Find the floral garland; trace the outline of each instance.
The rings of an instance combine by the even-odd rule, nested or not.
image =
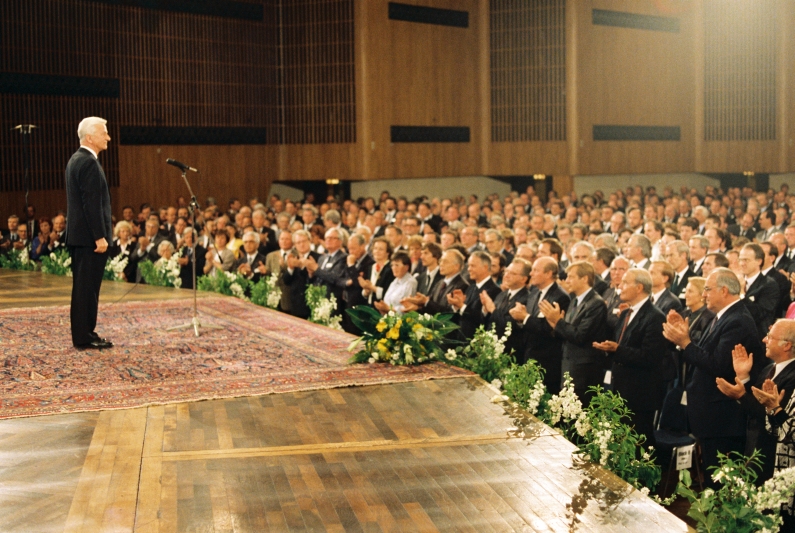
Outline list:
[[[446,354],[441,347],[446,334],[458,328],[451,320],[451,314],[433,316],[411,312],[400,315],[390,310],[385,316],[372,307],[361,305],[347,311],[353,322],[364,334],[351,343],[348,350],[353,352],[363,341],[364,345],[351,358],[351,363],[378,362],[387,362],[394,365],[409,365],[444,358]]]
[[[103,274],[103,280],[124,281],[124,271],[128,264],[129,260],[127,256],[119,255],[113,258],[108,258]]]
[[[30,260],[27,247],[22,249],[11,249],[5,254],[0,254],[0,268],[4,268],[14,270],[31,271],[35,269],[35,262]]]
[[[65,247],[60,247],[46,256],[41,256],[41,271],[45,273],[71,277],[72,273],[71,267],[72,259],[68,251]]]
[[[333,294],[326,298],[326,286],[321,286],[309,285],[306,290],[305,295],[305,300],[310,310],[310,314],[309,321],[318,324],[327,326],[337,330],[342,330],[341,324],[342,316],[332,314],[337,308],[337,302],[336,298]]]
[[[487,331],[483,325],[479,326],[469,344],[450,349],[446,352],[445,357],[450,364],[464,368],[478,374],[485,380],[492,383],[499,388],[510,367],[515,361],[513,354],[505,352],[505,345],[511,333],[511,326],[509,322],[502,337],[498,336],[494,325]]]
[[[139,263],[139,267],[142,277],[147,284],[155,286],[170,287],[178,288],[181,287],[180,266],[178,262],[179,254],[173,254],[170,259],[162,258],[153,263],[149,259]]]
[[[276,309],[280,303],[282,292],[281,288],[278,283],[279,277],[277,273],[269,276],[262,276],[257,283],[250,285],[250,299],[252,303],[263,307],[267,307],[272,309]]]
[[[216,270],[215,274],[202,276],[197,280],[197,289],[202,291],[213,292],[229,296],[234,296],[243,300],[249,300],[245,293],[250,283],[248,279],[240,273],[234,272],[228,272]]]
[[[755,483],[761,464],[759,453],[756,449],[749,458],[732,451],[728,456],[718,453],[719,467],[713,467],[712,480],[720,484],[720,488],[716,490],[708,488],[698,495],[691,487],[692,481],[688,470],[681,470],[677,493],[687,499],[691,505],[688,515],[696,521],[698,532],[744,533],[759,532],[772,533],[778,531],[782,525],[781,506],[792,498],[795,493],[795,466],[777,472],[759,488]]]

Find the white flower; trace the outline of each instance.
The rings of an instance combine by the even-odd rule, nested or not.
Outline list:
[[[444,355],[446,359],[452,361],[456,359],[457,357],[457,352],[453,349],[448,349],[445,353]]]
[[[501,389],[502,387],[502,381],[496,378],[495,379],[491,381],[491,385],[498,389]]]
[[[368,363],[372,363],[371,364],[376,362],[376,359],[374,357],[370,357],[368,360]]]

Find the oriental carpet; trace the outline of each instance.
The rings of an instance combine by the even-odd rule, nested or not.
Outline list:
[[[139,407],[149,405],[351,386],[413,381],[471,375],[466,371],[440,363],[403,367],[384,364],[347,365],[351,354],[346,350],[354,336],[229,297],[209,297],[198,300],[201,323],[222,326],[217,330],[204,329],[198,339],[191,330],[168,332],[167,328],[191,321],[192,308],[186,301],[132,302],[100,305],[97,332],[116,344],[112,349],[77,351],[71,344],[68,306],[0,310],[0,419],[61,413]]]

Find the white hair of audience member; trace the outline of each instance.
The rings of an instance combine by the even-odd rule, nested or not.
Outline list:
[[[80,141],[82,142],[86,136],[95,133],[95,127],[107,124],[107,120],[99,117],[92,116],[84,118],[78,125],[77,133]]]
[[[252,237],[255,242],[259,245],[260,243],[260,235],[256,232],[252,231],[248,231],[250,232],[246,232],[243,236],[243,240],[249,237]]]
[[[175,250],[173,245],[170,241],[164,240],[158,246],[157,251],[158,255],[163,256],[163,252],[167,250],[171,252],[173,254]]]

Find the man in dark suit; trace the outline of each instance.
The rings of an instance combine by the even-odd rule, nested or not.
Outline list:
[[[344,310],[343,292],[347,283],[347,270],[346,261],[347,255],[343,248],[344,231],[337,228],[331,228],[325,232],[324,246],[326,251],[317,262],[309,260],[306,267],[313,284],[326,287],[328,296],[334,295],[337,302],[337,309],[335,314],[342,314]]]
[[[683,307],[680,301],[669,289],[675,275],[675,273],[670,263],[663,261],[653,261],[649,269],[652,281],[652,288],[651,299],[653,304],[666,316],[671,309],[680,314],[683,312]]]
[[[683,359],[693,370],[685,392],[690,430],[700,441],[705,468],[718,465],[717,452],[725,454],[731,451],[743,452],[745,444],[745,417],[738,403],[723,395],[716,386],[716,378],[722,378],[730,383],[734,382],[735,374],[732,361],[732,352],[739,343],[754,355],[756,369],[763,366],[762,345],[757,334],[753,318],[740,300],[740,281],[730,269],[717,268],[708,276],[704,289],[704,295],[708,309],[717,314],[697,344],[691,342],[687,324],[678,313],[669,313],[663,328],[664,336],[682,350]],[[714,489],[715,484],[707,479]]]
[[[373,258],[366,253],[366,241],[363,235],[355,234],[348,239],[348,255],[346,259],[347,279],[343,295],[345,307],[349,309],[361,305],[367,305],[367,299],[362,293],[362,288],[359,281],[360,277],[369,280],[374,262]],[[354,325],[347,312],[343,316],[342,325],[344,330],[355,335],[361,335],[361,331]]]
[[[629,307],[622,312],[612,336],[613,340],[594,343],[594,347],[609,353],[612,364],[609,374],[605,375],[604,384],[609,385],[626,400],[627,407],[632,411],[631,420],[637,432],[646,436],[647,443],[653,443],[655,411],[661,407],[663,393],[661,371],[663,367],[664,347],[669,344],[662,335],[665,316],[651,301],[652,280],[650,273],[642,269],[629,269],[621,282],[621,300]]]
[[[689,248],[688,244],[680,240],[676,240],[668,244],[664,251],[663,257],[672,267],[674,271],[674,277],[671,284],[670,290],[672,294],[678,298],[683,307],[685,304],[685,291],[690,277],[695,276],[689,265]]]
[[[744,293],[743,302],[748,309],[755,322],[759,339],[763,338],[767,333],[770,326],[774,323],[776,310],[779,306],[779,288],[775,281],[761,273],[761,268],[764,262],[764,250],[759,244],[749,243],[742,247],[739,256],[739,264],[744,276]]]
[[[81,146],[68,162],[66,169],[67,216],[66,240],[72,259],[73,284],[70,315],[73,346],[81,349],[90,348],[97,349],[113,347],[112,342],[102,338],[94,331],[96,327],[99,294],[107,257],[107,249],[113,235],[109,189],[103,169],[98,160],[99,153],[107,148],[110,138],[106,125],[107,121],[98,117],[88,117],[79,123],[78,132]]]
[[[417,292],[423,295],[427,295],[431,294],[436,285],[443,280],[439,270],[439,262],[442,256],[442,249],[437,243],[424,243],[422,249],[420,257],[424,268],[423,272],[417,276],[418,283],[417,288]]]
[[[282,292],[280,304],[281,310],[295,316],[308,319],[310,311],[306,303],[305,296],[306,288],[309,281],[309,276],[306,265],[310,263],[316,264],[320,257],[317,253],[311,251],[311,239],[309,233],[303,230],[293,232],[293,241],[294,247],[288,254],[286,258],[286,268],[281,270],[279,279]]]
[[[480,295],[485,315],[485,327],[490,329],[493,323],[497,336],[502,336],[505,332],[508,323],[511,323],[511,333],[505,345],[505,352],[513,352],[518,361],[522,358],[524,349],[523,334],[515,320],[511,316],[510,312],[517,304],[526,302],[528,291],[526,287],[531,269],[531,264],[525,260],[517,258],[505,269],[503,281],[505,288],[494,300],[484,290]]]
[[[612,331],[618,322],[618,318],[621,311],[620,285],[624,275],[630,267],[629,260],[623,256],[617,256],[612,262],[610,267],[611,277],[611,285],[605,292],[603,298],[607,308],[607,323],[608,331]]]
[[[545,371],[544,383],[550,393],[556,394],[560,392],[561,382],[562,348],[563,342],[561,337],[555,335],[551,326],[539,309],[539,302],[545,301],[558,306],[564,313],[569,309],[570,297],[557,283],[559,268],[555,260],[549,257],[541,257],[534,262],[530,274],[530,281],[532,288],[528,293],[526,303],[517,303],[510,312],[511,316],[522,329],[525,350],[517,354],[517,362],[521,365],[531,359],[536,360]]]
[[[733,352],[733,366],[736,376],[733,385],[722,378],[717,378],[717,385],[720,391],[728,397],[739,402],[748,418],[745,455],[750,455],[755,448],[761,451],[763,464],[757,482],[761,484],[773,475],[776,452],[776,438],[765,430],[765,409],[753,395],[752,386],[761,389],[765,380],[771,379],[784,394],[781,405],[788,405],[795,383],[795,364],[793,364],[795,341],[795,320],[777,320],[763,340],[766,347],[766,354],[769,364],[758,374],[755,381],[750,380],[753,367],[753,354],[749,354],[743,346],[737,346]]]
[[[593,347],[593,343],[604,340],[606,336],[606,307],[604,301],[593,289],[595,271],[590,263],[578,262],[568,266],[565,288],[573,295],[568,309],[564,314],[559,305],[543,301],[539,301],[539,309],[557,335],[563,339],[562,373],[568,372],[572,378],[575,392],[586,407],[590,403],[591,393],[587,392],[588,388],[602,382],[606,360],[604,352]]]
[[[442,279],[433,289],[430,295],[417,294],[402,301],[405,311],[417,310],[422,313],[436,314],[441,313],[454,313],[447,297],[455,291],[467,291],[468,283],[461,277],[461,272],[465,264],[465,258],[459,251],[451,249],[444,252],[439,263],[439,274]]]
[[[243,275],[253,283],[257,283],[260,279],[267,271],[265,267],[266,263],[266,257],[261,254],[258,250],[260,242],[260,237],[256,232],[250,231],[243,235],[243,253],[235,263],[233,269]]]
[[[453,318],[458,321],[460,327],[458,331],[463,339],[470,340],[474,337],[477,328],[485,322],[481,297],[481,292],[486,292],[492,300],[499,294],[500,290],[491,278],[491,258],[487,252],[477,251],[468,258],[468,271],[471,282],[466,291],[458,290],[448,295],[448,301],[456,313]]]
[[[790,295],[791,283],[787,276],[776,269],[773,264],[777,257],[778,249],[773,242],[767,241],[760,244],[765,254],[765,259],[761,270],[762,274],[771,279],[776,283],[779,291],[779,297],[777,306],[774,314],[775,318],[780,318],[784,316],[789,305],[791,303],[789,293]]]

